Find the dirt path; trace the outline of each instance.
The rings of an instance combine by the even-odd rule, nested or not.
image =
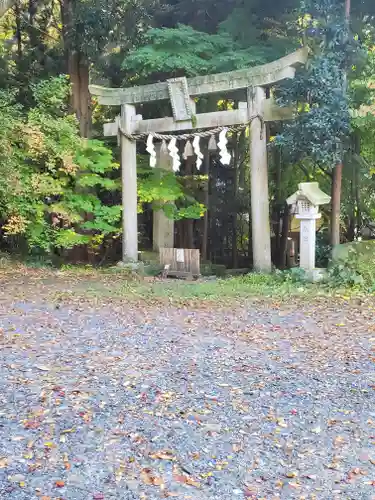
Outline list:
[[[151,500],[165,498],[204,500],[261,499],[375,499],[375,455],[374,352],[370,348],[375,336],[375,303],[369,302],[355,305],[320,302],[308,308],[295,304],[251,304],[230,310],[215,309],[212,305],[201,310],[175,309],[164,306],[145,307],[140,304],[78,301],[53,302],[44,283],[44,295],[35,283],[23,286],[20,277],[18,293],[5,281],[0,294],[0,497],[11,500],[56,499],[73,500],[134,499]]]

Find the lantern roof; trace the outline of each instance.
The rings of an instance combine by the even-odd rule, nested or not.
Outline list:
[[[307,200],[313,205],[317,206],[327,204],[331,202],[331,197],[322,191],[319,187],[318,182],[309,182],[307,183],[300,183],[298,186],[298,190],[286,200],[288,205],[293,205],[299,200]]]

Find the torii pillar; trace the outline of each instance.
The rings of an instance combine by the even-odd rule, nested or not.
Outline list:
[[[266,128],[264,117],[264,106],[266,99],[265,90],[260,86],[248,89],[248,99],[247,103],[249,116],[252,120],[250,124],[250,160],[251,194],[252,232],[253,264],[254,271],[263,272],[271,272],[272,268],[271,257],[271,244],[269,208],[268,168]]]
[[[167,217],[162,208],[153,211],[153,250],[158,251],[162,248],[174,248],[174,220]],[[161,149],[161,143],[155,145],[157,157],[157,164],[158,168],[168,171],[172,171],[172,159],[168,152],[163,152]]]
[[[129,139],[122,133],[120,142],[121,148],[121,162],[122,182],[123,230],[123,240],[122,255],[124,263],[138,262],[138,235],[137,212],[138,208],[137,199],[137,179],[136,156],[136,142]],[[134,133],[134,121],[136,114],[135,106],[124,103],[121,107],[121,125],[124,131],[130,135]]]

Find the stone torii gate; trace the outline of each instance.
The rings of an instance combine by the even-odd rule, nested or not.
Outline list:
[[[89,86],[91,94],[97,97],[100,105],[121,106],[121,115],[114,123],[106,124],[104,130],[105,136],[117,136],[121,130],[121,151],[123,214],[123,262],[134,262],[138,261],[136,146],[136,142],[131,136],[136,136],[141,134],[172,133],[189,130],[198,130],[249,124],[250,132],[251,202],[253,256],[254,270],[266,272],[271,272],[271,254],[269,210],[267,153],[265,122],[291,119],[291,113],[289,109],[278,107],[271,98],[266,99],[266,88],[286,79],[294,78],[296,66],[306,63],[307,53],[302,49],[273,62],[248,69],[191,78],[180,77],[154,84],[129,88],[120,88],[112,89],[94,85]],[[239,103],[239,109],[196,114],[194,97],[212,94],[231,96],[234,92],[247,100]],[[173,113],[173,117],[143,120],[141,115],[137,115],[135,105],[159,100],[170,100]]]

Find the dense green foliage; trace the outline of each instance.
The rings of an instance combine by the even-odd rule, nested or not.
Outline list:
[[[334,250],[333,259],[329,269],[329,275],[332,282],[338,285],[361,287],[367,291],[375,292],[375,241],[367,241],[365,242],[357,242],[339,246]]]
[[[242,48],[227,32],[221,32],[217,34],[209,34],[197,31],[189,26],[179,25],[175,28],[149,29],[144,38],[144,44],[129,54],[122,64],[128,75],[133,74],[139,79],[157,81],[164,78],[182,76],[192,76],[223,72],[264,63],[275,56],[273,52],[252,47]]]
[[[296,162],[308,158],[317,166],[330,169],[342,159],[343,149],[347,150],[350,126],[349,102],[346,90],[347,71],[357,63],[358,53],[355,46],[356,44],[346,26],[342,6],[335,0],[327,1],[324,10],[315,0],[306,6],[304,13],[311,12],[311,17],[306,17],[302,24],[303,35],[310,50],[310,58],[305,68],[298,72],[295,79],[281,87],[279,91],[278,102],[283,105],[294,105],[297,118],[285,126],[277,141],[290,156],[291,161]]]
[[[9,238],[22,235],[25,239],[30,250],[36,249],[50,252],[55,248],[70,248],[77,244],[90,243],[93,237],[83,234],[85,229],[94,229],[102,236],[118,232],[118,222],[121,214],[119,207],[105,207],[100,200],[100,190],[115,190],[117,186],[115,182],[105,176],[118,166],[113,163],[111,152],[97,141],[84,142],[78,137],[76,117],[68,114],[66,106],[69,89],[68,81],[61,76],[48,82],[44,81],[31,87],[36,105],[27,111],[15,103],[15,95],[3,93],[4,105],[0,109],[0,119],[4,126],[1,133],[2,150],[0,203],[4,237]],[[92,227],[85,221],[84,211],[93,215]],[[94,193],[85,193],[84,188],[96,185],[99,189]]]
[[[12,238],[23,237],[30,251],[50,253],[59,248],[68,249],[78,245],[87,244],[96,248],[107,238],[117,238],[121,231],[121,205],[106,201],[111,199],[109,194],[119,191],[118,164],[114,162],[111,150],[98,140],[87,141],[79,138],[76,118],[67,112],[69,85],[66,77],[57,77],[31,86],[35,106],[26,111],[17,103],[15,93],[2,91],[0,105],[0,151],[0,209],[3,237],[11,242]],[[166,210],[171,217],[180,218],[188,217],[199,218],[203,209],[202,205],[186,198],[184,191],[174,175],[162,173],[156,170],[144,169],[140,175],[139,190],[139,210],[142,211],[144,204],[156,201],[166,203]]]

